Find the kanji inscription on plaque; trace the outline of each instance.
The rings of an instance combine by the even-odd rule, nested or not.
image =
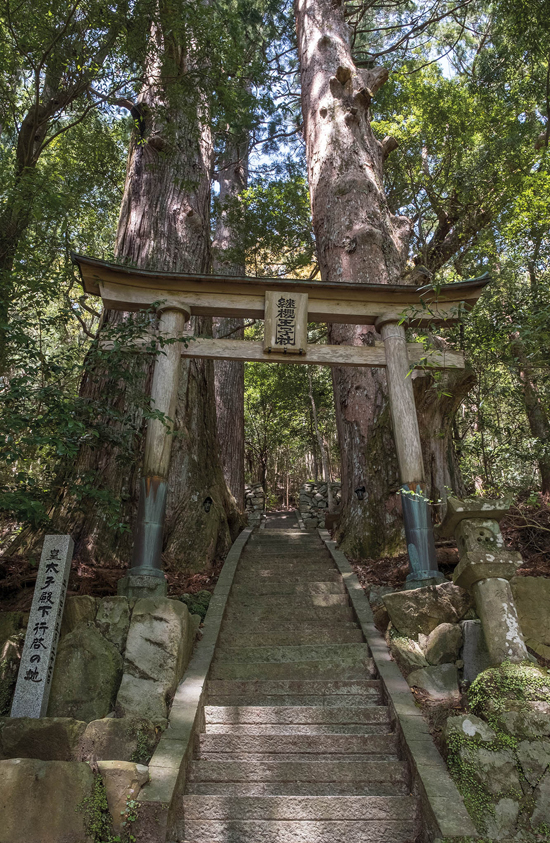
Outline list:
[[[285,353],[306,354],[307,350],[307,325],[308,295],[301,293],[268,291],[265,295],[265,310],[264,351],[268,353],[273,352]]]

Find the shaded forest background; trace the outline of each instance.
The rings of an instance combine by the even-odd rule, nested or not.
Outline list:
[[[212,153],[206,174],[211,186],[206,258],[212,270],[254,275],[316,278],[318,272],[308,190],[293,7],[282,0],[221,0],[205,5],[176,0],[167,8],[154,2],[22,2],[16,5],[1,0],[0,5],[0,163],[2,174],[0,220],[0,548],[8,553],[34,546],[29,538],[70,524],[90,512],[126,549],[132,520],[132,488],[102,481],[82,451],[107,454],[120,478],[139,452],[149,408],[142,370],[124,344],[144,327],[138,316],[115,322],[101,313],[99,301],[84,294],[70,252],[132,262],[132,255],[117,247],[117,226],[127,180],[127,158],[147,143],[163,166],[183,143],[174,125],[187,120],[190,142],[206,128]],[[461,327],[435,330],[411,339],[463,348],[469,365],[461,380],[428,371],[414,373],[418,410],[428,418],[437,404],[432,434],[449,440],[460,475],[455,491],[490,496],[512,493],[540,530],[548,529],[547,497],[550,492],[550,52],[550,20],[544,0],[488,2],[388,2],[345,2],[355,66],[369,69],[382,64],[390,75],[369,106],[375,137],[392,139],[385,164],[385,188],[390,210],[412,219],[412,233],[407,273],[418,283],[449,283],[490,271],[493,281]],[[340,477],[340,454],[331,371],[313,367],[246,364],[244,376],[244,479],[263,482],[272,507],[295,501],[301,483],[323,475],[323,449],[332,479]],[[159,64],[173,87],[153,104],[139,104],[145,77]],[[219,557],[238,518],[220,493],[223,527],[210,543],[205,564]],[[351,519],[348,523],[348,547],[357,555],[366,554]],[[327,342],[327,328],[311,325],[309,342]],[[116,348],[108,356],[96,339],[110,331]],[[86,385],[98,370],[110,387],[91,391]],[[238,166],[239,185],[227,191],[220,182]],[[258,339],[261,324],[225,329],[242,331]],[[97,564],[105,560],[105,548],[98,541]],[[211,335],[213,325],[201,324],[196,332]],[[221,245],[220,222],[231,234]],[[388,549],[371,543],[367,555]]]

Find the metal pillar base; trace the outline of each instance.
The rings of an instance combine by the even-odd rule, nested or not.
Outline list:
[[[410,569],[406,582],[406,589],[419,588],[444,582],[446,578],[439,572],[437,564],[435,543],[429,505],[419,484],[415,490],[411,490],[406,483],[402,488],[401,498]]]

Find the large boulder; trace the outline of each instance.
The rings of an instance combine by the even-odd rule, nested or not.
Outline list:
[[[445,664],[444,665],[432,666],[413,671],[407,678],[409,686],[418,688],[426,693],[430,699],[444,702],[455,703],[459,701],[460,695],[458,684],[458,675],[456,665]]]
[[[431,586],[385,595],[383,600],[393,625],[398,632],[410,638],[415,638],[421,633],[429,635],[441,623],[458,623],[473,605],[471,596],[463,589],[450,582],[446,582],[436,586]]]
[[[0,612],[0,655],[5,644],[9,639],[22,633],[26,627],[28,615],[22,612]]]
[[[52,682],[48,710],[48,715],[52,717],[70,717],[88,722],[104,717],[113,710],[122,674],[123,660],[115,646],[105,639],[97,629],[90,625],[81,624],[75,630],[64,637],[59,645]]]
[[[543,775],[550,766],[550,740],[530,741],[525,740],[520,742],[516,750],[518,759],[526,779],[533,787],[536,786]]]
[[[110,596],[99,601],[96,618],[96,625],[100,631],[108,641],[115,645],[119,652],[123,653],[126,643],[130,620],[130,616],[129,603],[127,598],[123,596]]]
[[[149,779],[148,767],[140,764],[115,760],[103,760],[98,762],[98,767],[104,783],[107,801],[115,833],[123,833],[126,821],[128,800],[136,800],[141,788]]]
[[[404,637],[395,637],[391,636],[389,642],[390,653],[400,668],[404,676],[408,676],[413,671],[422,668],[427,667],[428,663],[418,643],[411,639]]]
[[[61,638],[62,637],[74,631],[79,624],[93,622],[95,618],[97,610],[97,598],[87,595],[81,596],[71,596],[67,597],[64,608],[63,617],[60,634]]]
[[[546,659],[550,659],[550,578],[536,577],[514,577],[510,582],[522,632],[527,646],[536,653]]]
[[[86,722],[62,717],[47,717],[38,719],[30,718],[11,718],[6,720],[0,734],[1,747],[4,758],[32,758],[48,761],[70,761],[79,760],[79,745],[86,726]]]
[[[496,734],[492,728],[480,718],[472,714],[466,714],[447,718],[444,730],[445,738],[448,744],[452,737],[456,735],[462,739],[474,739],[481,743],[492,743],[496,738]]]
[[[491,750],[473,743],[469,743],[460,747],[458,751],[459,758],[464,767],[468,769],[470,778],[492,795],[507,794],[511,792],[522,793],[514,752],[510,749]]]
[[[528,702],[524,703],[513,700],[505,701],[505,709],[496,713],[495,717],[500,729],[510,736],[521,739],[533,740],[550,736],[550,706],[540,702],[541,710],[531,708]]]
[[[47,761],[19,758],[0,761],[0,843],[92,843],[92,839],[87,835],[85,827],[85,812],[78,809],[86,799],[91,798],[94,784],[94,776],[88,764],[62,761]]]
[[[429,635],[427,640],[425,653],[427,662],[432,665],[438,665],[446,663],[453,663],[458,659],[462,643],[462,632],[459,624],[446,623],[442,623],[435,628]]]
[[[110,717],[93,721],[86,726],[80,745],[81,760],[117,760],[130,762],[147,763],[153,753],[157,740],[157,735],[154,725],[148,720],[138,717],[128,717],[116,718]]]
[[[194,638],[194,631],[187,608],[181,601],[164,598],[145,598],[137,601],[134,608],[127,639],[124,663],[124,673],[117,698],[117,711],[122,714],[143,716],[155,723],[163,724],[167,716],[169,702],[181,678],[189,660]]]
[[[550,825],[550,770],[548,770],[534,791],[535,808],[530,821],[533,828],[538,828],[543,824]]]

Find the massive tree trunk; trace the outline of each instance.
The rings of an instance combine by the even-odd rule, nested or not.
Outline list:
[[[359,70],[353,62],[343,4],[340,0],[295,0],[302,89],[302,102],[313,222],[322,280],[329,282],[345,281],[386,284],[407,283],[404,279],[412,222],[390,212],[383,187],[383,161],[396,145],[392,137],[377,141],[370,124],[369,103],[388,76],[386,69]],[[341,456],[343,513],[339,537],[344,549],[353,556],[380,556],[403,548],[403,536],[398,491],[400,484],[388,402],[384,369],[347,369],[333,368],[333,380]],[[429,376],[416,387],[420,433],[423,441],[428,494],[445,497],[445,486],[459,484],[452,446],[451,427],[453,412],[471,381],[470,374],[453,384],[453,399],[442,401]],[[329,325],[329,341],[336,344],[369,345],[380,339],[372,326]],[[355,489],[364,485],[367,491],[362,502],[354,494]],[[408,273],[409,283],[415,283],[414,273]]]
[[[535,373],[519,333],[515,332],[511,336],[511,349],[517,361],[517,373],[522,389],[525,405],[525,409],[531,433],[539,442],[543,450],[537,461],[541,478],[541,489],[544,494],[550,494],[550,422],[546,411],[540,398]]]
[[[229,361],[214,361],[218,443],[221,462],[226,483],[234,497],[240,510],[244,509],[244,363]],[[217,220],[213,250],[213,273],[232,275],[245,275],[244,263],[228,256],[227,250],[236,248],[234,233],[228,219],[228,205],[246,188],[248,172],[248,153],[244,143],[242,148],[228,141],[219,167],[218,179],[220,190],[219,197],[220,209]],[[243,319],[214,318],[214,336],[244,339]]]
[[[182,51],[177,50],[160,65],[148,68],[148,79],[138,101],[139,118],[130,147],[125,190],[120,213],[116,247],[117,258],[142,268],[184,272],[208,272],[210,268],[210,196],[213,150],[205,105],[195,91],[182,91],[180,74],[184,60]],[[170,467],[163,551],[164,560],[177,570],[200,570],[226,550],[240,519],[224,481],[217,450],[213,366],[211,361],[189,360],[182,364]],[[93,477],[98,490],[108,492],[121,502],[120,521],[132,525],[136,513],[145,424],[138,409],[132,422],[136,433],[132,457],[125,454],[122,462],[115,431],[110,430],[112,444],[82,450],[75,470]],[[117,534],[89,499],[75,505],[74,497],[66,495],[54,517],[55,526],[72,534],[81,560],[129,563],[131,542],[130,533]],[[112,395],[113,408],[127,406],[131,399],[124,379],[115,384],[104,370],[86,373],[81,392],[92,404],[99,396]],[[149,395],[152,362],[136,354],[132,373],[137,373],[142,394]],[[211,320],[194,319],[196,333],[211,332]],[[105,322],[115,324],[125,318],[123,314],[108,311]],[[158,30],[155,34],[162,52],[163,40]],[[212,498],[212,506],[203,506],[207,498]]]
[[[322,280],[329,282],[348,281],[386,284],[399,282],[405,268],[411,226],[408,219],[391,215],[385,196],[382,178],[382,166],[386,147],[375,138],[370,125],[369,106],[372,97],[388,77],[383,68],[366,71],[358,70],[352,60],[348,30],[341,5],[333,0],[295,0],[302,87],[302,101],[313,221]],[[342,461],[343,516],[341,529],[346,550],[353,555],[376,555],[395,548],[401,542],[401,529],[393,515],[397,505],[398,472],[387,405],[385,375],[382,370],[333,368],[333,378]],[[333,325],[329,327],[330,342],[354,345],[371,344],[376,336],[372,327]],[[363,502],[353,495],[354,488],[363,485],[368,489]]]

